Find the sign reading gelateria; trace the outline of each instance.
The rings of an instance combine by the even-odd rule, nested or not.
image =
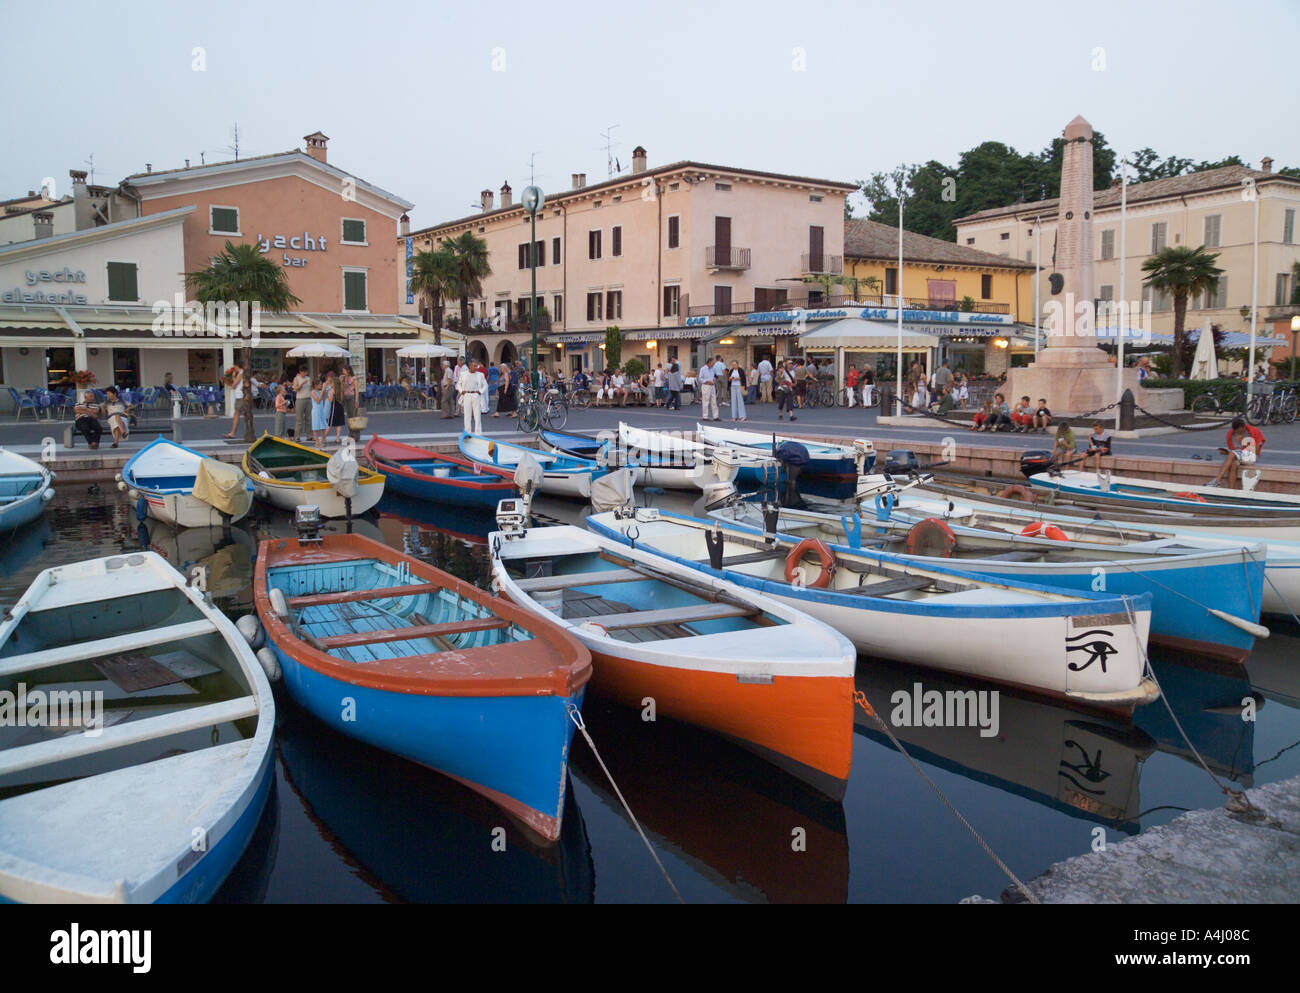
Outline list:
[[[273,248],[281,250],[288,249],[296,251],[327,251],[326,239],[324,235],[314,238],[305,232],[300,236],[296,235],[287,237],[281,234],[264,237],[258,232],[257,239],[259,253],[266,254]],[[282,265],[288,267],[306,267],[308,260],[304,257],[291,257],[287,251],[282,251]]]
[[[70,290],[60,292],[48,291],[40,287],[47,283],[66,284],[73,283],[85,284],[87,280],[85,270],[71,270],[65,266],[59,270],[26,270],[25,275],[28,289],[17,288],[0,292],[0,302],[11,303],[80,304],[87,304],[86,295]]]

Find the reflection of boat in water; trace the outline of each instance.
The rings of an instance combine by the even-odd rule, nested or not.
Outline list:
[[[678,722],[651,723],[643,722],[639,711],[588,698],[586,719],[594,728],[601,755],[640,824],[657,847],[670,851],[739,900],[770,903],[845,902],[848,893],[849,849],[843,808],[799,781],[747,751],[692,726]],[[622,819],[625,812],[584,742],[574,746],[569,770]],[[806,851],[794,851],[792,830],[804,828]]]
[[[254,832],[244,857],[235,867],[211,902],[215,904],[258,904],[265,903],[278,853],[281,819],[278,792],[278,782],[273,776],[270,791],[262,818]]]
[[[392,545],[391,536],[399,533],[393,529],[393,524],[417,527],[425,531],[436,530],[470,543],[486,545],[488,534],[497,529],[494,512],[481,512],[469,507],[445,506],[389,492],[385,494],[376,508],[379,514],[379,527]]]
[[[27,526],[4,534],[0,534],[0,576],[14,576],[26,565],[42,553],[53,536],[49,518],[42,516]]]
[[[334,732],[294,703],[284,702],[277,742],[286,780],[328,840],[336,841],[388,896],[411,902],[470,903],[589,903],[594,901],[594,870],[585,826],[570,785],[559,840],[553,845],[541,845],[522,830],[491,801],[433,771]],[[505,829],[505,851],[493,851],[493,830]]]
[[[1269,639],[1257,642],[1255,649],[1245,663],[1246,670],[1252,689],[1266,698],[1293,709],[1300,709],[1300,629],[1291,628],[1294,634],[1281,631],[1275,626]]]
[[[1248,786],[1252,785],[1254,720],[1243,720],[1243,700],[1252,695],[1250,680],[1240,667],[1229,667],[1207,662],[1196,666],[1166,661],[1153,652],[1152,663],[1156,677],[1184,732],[1211,770],[1215,773]],[[1158,700],[1134,712],[1133,723],[1152,736],[1162,752],[1178,756],[1199,765],[1163,702]],[[1272,638],[1256,643],[1262,647],[1270,644]],[[1256,697],[1256,707],[1262,706],[1263,700]]]
[[[1141,765],[1157,748],[1151,737],[1124,721],[1088,714],[1036,697],[998,688],[997,734],[983,737],[978,726],[952,727],[902,726],[890,718],[895,708],[891,698],[898,691],[907,691],[910,700],[919,683],[923,692],[960,693],[971,691],[992,692],[995,688],[973,681],[963,681],[928,670],[874,661],[858,668],[856,684],[914,759],[1088,821],[1102,821],[1126,834],[1139,831]],[[892,749],[889,740],[860,708],[855,710],[855,732]]]
[[[256,508],[250,519],[254,521],[254,536],[258,541],[269,538],[298,538],[293,515],[289,512],[263,507],[266,513],[259,516]],[[372,512],[365,515],[355,515],[351,520],[351,533],[377,541],[384,542],[384,537]],[[321,535],[348,533],[348,522],[344,519],[326,520],[320,530]]]
[[[249,587],[252,580],[255,543],[251,534],[243,527],[234,526],[224,530],[219,527],[176,528],[150,517],[139,526],[141,546],[157,553],[188,578],[194,566],[203,566],[206,571],[206,589],[218,598],[233,596]]]

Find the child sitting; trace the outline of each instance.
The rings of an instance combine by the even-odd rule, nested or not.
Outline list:
[[[1089,446],[1085,453],[1085,464],[1087,456],[1092,456],[1094,473],[1099,475],[1101,471],[1101,457],[1111,455],[1111,436],[1100,421],[1094,421],[1092,432],[1088,438]]]

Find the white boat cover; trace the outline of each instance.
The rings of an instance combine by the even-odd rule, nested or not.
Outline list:
[[[595,512],[609,511],[629,505],[633,500],[634,477],[630,468],[622,468],[595,479],[592,483],[590,501]]]
[[[244,474],[239,466],[227,464],[211,458],[203,458],[196,471],[193,492],[195,498],[208,504],[220,512],[232,516],[241,516],[248,509],[248,499],[245,492],[246,482]]]
[[[527,498],[537,491],[544,479],[544,471],[538,460],[525,452],[520,455],[514,475],[514,483]]]
[[[345,499],[351,499],[357,495],[359,486],[358,479],[358,464],[354,458],[345,458],[344,453],[340,451],[331,456],[326,465],[326,478],[338,494]]]

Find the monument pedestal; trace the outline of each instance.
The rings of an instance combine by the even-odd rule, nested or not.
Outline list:
[[[1031,406],[1043,397],[1055,417],[1081,415],[1118,400],[1116,393],[1116,371],[1105,353],[1094,347],[1050,346],[1041,351],[1037,362],[1028,367],[1008,370],[1004,391],[1008,404],[1014,406],[1023,395],[1029,395]],[[1132,390],[1139,399],[1137,369],[1125,368],[1123,375],[1123,387]],[[1103,419],[1113,417],[1112,410],[1100,415]]]

